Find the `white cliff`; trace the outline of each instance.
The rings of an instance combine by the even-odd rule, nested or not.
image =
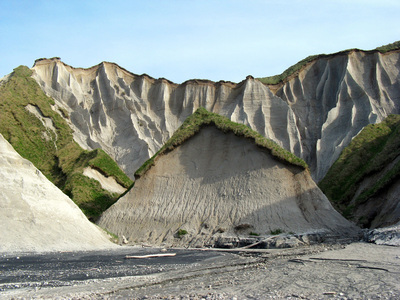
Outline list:
[[[27,160],[22,158],[0,134],[0,225],[2,229],[0,236],[0,252],[16,252],[37,251],[41,252],[101,249],[115,247],[100,230],[86,218],[78,206],[55,186],[38,170]]]
[[[342,151],[361,130],[367,124],[380,122],[390,114],[400,114],[400,103],[399,99],[400,85],[400,55],[398,51],[385,54],[376,52],[351,51],[319,59],[307,66],[296,76],[289,80],[276,94],[290,106],[296,116],[296,123],[301,135],[303,150],[301,157],[308,163],[313,171],[313,177],[318,180],[323,178],[331,165],[336,161]]]
[[[399,113],[400,69],[399,50],[383,54],[375,51],[367,52],[354,50],[320,58],[308,64],[281,85],[268,87],[250,76],[239,84],[198,80],[191,80],[179,85],[164,79],[154,79],[146,75],[135,75],[112,63],[105,62],[88,69],[74,68],[63,63],[58,58],[37,60],[33,68],[33,76],[47,94],[56,100],[56,105],[69,113],[68,120],[74,131],[74,138],[85,150],[100,147],[116,160],[126,173],[132,177],[136,169],[162,146],[185,119],[201,106],[212,112],[225,116],[236,122],[243,123],[302,158],[309,164],[313,178],[319,182],[344,148],[365,125],[383,120],[388,114]]]

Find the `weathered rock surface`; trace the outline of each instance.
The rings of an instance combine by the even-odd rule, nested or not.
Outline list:
[[[0,237],[0,252],[50,251],[85,250],[92,249],[107,248],[115,246],[107,238],[94,224],[90,223],[78,207],[27,160],[21,157],[0,134],[0,226],[2,230]]]
[[[276,94],[289,104],[296,116],[296,123],[301,133],[303,143],[308,150],[303,151],[305,159],[314,171],[314,179],[321,180],[325,174],[354,136],[358,134],[361,129],[368,124],[380,122],[390,114],[400,112],[399,92],[400,88],[400,52],[392,52],[384,55],[378,52],[366,53],[362,51],[353,51],[348,54],[335,56],[325,59],[320,59],[309,65],[296,76],[287,83]]]
[[[225,134],[213,126],[207,126],[194,136],[170,152],[157,157],[154,165],[141,177],[137,179],[134,187],[103,214],[99,221],[99,225],[120,236],[125,236],[130,243],[141,243],[196,246],[213,245],[222,237],[248,236],[254,234],[267,235],[276,230],[298,233],[311,232],[327,232],[341,234],[350,234],[356,231],[355,227],[334,210],[328,200],[315,184],[308,171],[298,166],[288,165],[276,160],[269,152],[255,145],[251,140],[229,133]]]
[[[366,241],[380,245],[399,246],[400,246],[400,221],[397,225],[390,226],[383,228],[379,228],[365,232],[365,236],[364,237]]]
[[[400,113],[399,97],[400,85],[400,51],[394,51],[383,54],[374,51],[366,52],[355,50],[314,60],[282,85],[269,87],[250,77],[238,84],[227,82],[215,82],[200,80],[191,80],[179,85],[164,79],[156,80],[146,75],[135,75],[112,63],[105,62],[88,69],[74,68],[65,64],[58,59],[38,60],[33,67],[33,76],[47,94],[56,100],[57,105],[69,113],[69,122],[74,131],[74,138],[85,149],[103,148],[131,177],[136,169],[159,149],[185,119],[201,106],[212,112],[228,117],[233,121],[245,124],[303,159],[309,164],[313,178],[319,181],[338,157],[342,150],[365,125],[381,121],[389,114]]]

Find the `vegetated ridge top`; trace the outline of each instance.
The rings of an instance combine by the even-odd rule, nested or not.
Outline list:
[[[362,50],[355,48],[345,50],[330,54],[323,54],[311,55],[291,66],[282,73],[278,75],[256,78],[258,80],[264,84],[270,86],[278,85],[288,80],[290,76],[298,72],[310,63],[311,63],[320,58],[329,58],[340,55],[347,55],[352,52],[361,52],[370,54],[373,53],[385,53],[398,50],[400,49],[400,41],[378,47],[372,50]],[[42,58],[36,59],[33,66],[55,62],[59,62],[72,69],[79,70],[88,71],[97,69],[103,65],[108,64],[116,67],[133,77],[142,77],[147,79],[152,82],[163,81],[175,86],[180,85],[163,77],[157,79],[145,73],[141,75],[133,73],[113,62],[104,61],[92,67],[86,68],[73,67],[61,61],[61,57],[55,57],[51,58]],[[248,79],[255,79],[250,75],[245,79],[238,83],[233,83],[235,82],[221,80],[216,82],[206,79],[191,79],[184,81],[181,85],[194,84],[217,85],[228,85],[231,87],[235,87],[239,86]],[[276,90],[276,87],[271,89]]]
[[[209,112],[205,108],[200,107],[190,116],[183,123],[173,135],[155,155],[148,160],[136,171],[135,176],[137,178],[143,176],[154,164],[156,158],[161,155],[173,150],[175,148],[180,145],[200,131],[203,126],[213,125],[223,132],[225,133],[232,132],[237,136],[241,136],[250,140],[260,147],[268,151],[277,159],[283,162],[300,167],[304,169],[308,169],[308,165],[304,161],[288,151],[284,149],[274,142],[266,138],[245,125],[233,122],[227,118],[217,114]]]
[[[329,58],[334,57],[340,55],[347,55],[353,52],[361,52],[369,54],[376,53],[381,53],[383,54],[388,52],[395,51],[400,49],[400,41],[378,47],[372,50],[361,50],[356,48],[350,49],[345,50],[330,54],[321,54],[313,55],[309,56],[295,64],[291,66],[282,73],[278,75],[271,76],[259,78],[256,79],[267,85],[276,85],[287,81],[290,76],[298,72],[309,64],[313,62],[318,59],[325,58]]]

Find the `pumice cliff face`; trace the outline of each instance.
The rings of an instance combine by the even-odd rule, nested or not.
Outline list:
[[[380,122],[390,114],[398,114],[400,105],[399,97],[400,85],[399,72],[400,68],[399,51],[382,54],[376,51],[365,51],[354,50],[316,60],[308,65],[295,76],[289,80],[275,93],[290,106],[296,116],[296,124],[301,136],[303,147],[302,157],[310,166],[313,171],[313,177],[318,181],[324,177],[329,168],[336,160],[342,151],[359,132],[367,124]]]
[[[30,162],[20,156],[0,133],[0,225],[3,229],[0,239],[0,252],[20,252],[31,251],[38,252],[107,249],[115,247],[98,228],[88,220],[76,204],[64,194],[53,184]]]
[[[136,169],[162,146],[187,117],[200,107],[227,117],[236,122],[245,124],[306,161],[309,165],[314,180],[319,181],[338,157],[342,150],[361,129],[368,124],[382,121],[387,115],[399,113],[400,70],[399,51],[384,53],[354,50],[321,58],[311,62],[277,86],[268,86],[249,76],[238,84],[220,81],[191,80],[178,85],[164,79],[155,79],[145,75],[135,75],[113,63],[104,62],[91,68],[85,69],[74,68],[63,63],[59,58],[37,60],[33,68],[33,77],[47,94],[55,99],[57,105],[68,113],[67,119],[74,132],[74,139],[87,150],[100,147],[116,160],[126,173],[132,177]]]
[[[215,125],[201,126],[200,131],[173,149],[158,155],[149,169],[136,180],[135,186],[112,206],[104,212],[99,221],[99,225],[116,234],[120,237],[125,236],[129,242],[134,244],[147,243],[154,245],[201,247],[221,245],[221,241],[233,239],[238,236],[243,238],[253,235],[266,236],[278,228],[282,231],[300,234],[311,233],[355,236],[358,229],[334,210],[329,201],[312,180],[307,169],[297,165],[285,163],[273,156],[271,152],[255,144],[252,139],[219,129]]]

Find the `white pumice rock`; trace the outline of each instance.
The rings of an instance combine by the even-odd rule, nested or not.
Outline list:
[[[31,251],[38,252],[107,249],[115,246],[96,225],[92,224],[73,201],[64,194],[27,160],[22,158],[4,138],[0,133],[0,226],[2,230],[0,237],[0,252],[24,252]]]

